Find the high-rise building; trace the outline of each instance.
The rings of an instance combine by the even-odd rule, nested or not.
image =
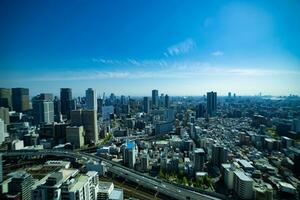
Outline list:
[[[4,122],[1,118],[0,121],[0,145],[4,142],[5,138],[5,127]]]
[[[253,179],[245,174],[243,171],[239,171],[237,170],[235,171],[234,172],[234,190],[240,199],[253,199]]]
[[[199,172],[203,171],[203,168],[205,160],[205,152],[202,148],[198,148],[194,150],[194,168],[195,172]]]
[[[203,118],[204,117],[205,109],[204,105],[201,103],[198,105],[197,104],[196,111],[196,118]]]
[[[0,152],[0,183],[4,182],[3,181],[3,164],[2,155]]]
[[[165,105],[165,97],[163,93],[161,93],[159,100],[159,107],[164,107]]]
[[[134,141],[126,141],[123,157],[123,161],[126,166],[128,166],[128,167],[133,169],[135,167],[137,152],[136,145]]]
[[[86,108],[90,110],[96,110],[97,112],[97,102],[95,89],[94,91],[92,88],[88,88],[86,91]]]
[[[9,111],[9,109],[4,107],[0,107],[0,119],[2,119],[7,126],[10,122]]]
[[[56,95],[53,102],[54,104],[54,118],[55,122],[61,122],[61,102]]]
[[[170,104],[170,99],[168,95],[166,93],[164,100],[164,104],[165,108],[169,108]]]
[[[103,99],[102,98],[98,98],[97,101],[97,111],[98,113],[102,113]]]
[[[16,195],[20,193],[21,199],[24,200],[31,200],[31,190],[34,183],[32,176],[24,171],[18,171],[8,175],[12,177],[11,180],[12,181],[8,183],[8,194],[11,195]]]
[[[97,116],[97,111],[95,110],[85,110],[79,109],[81,110],[75,110],[71,111],[71,122],[72,126],[82,126],[84,127],[85,135],[85,143],[89,144],[98,142],[98,135]]]
[[[152,90],[152,108],[158,108],[159,104],[158,90]]]
[[[123,95],[121,95],[120,101],[121,105],[125,105],[126,103],[126,97]]]
[[[141,157],[141,170],[143,171],[147,171],[149,168],[149,155],[146,153],[144,153]]]
[[[149,113],[150,107],[149,97],[144,97],[143,100],[143,112],[148,113]]]
[[[49,101],[53,101],[53,94],[49,93],[41,93],[40,96],[41,101],[42,100]]]
[[[29,89],[25,88],[12,88],[12,106],[14,111],[18,112],[22,112],[26,111],[30,109],[29,100]]]
[[[84,146],[84,136],[85,132],[84,131],[84,127],[82,126],[68,126],[66,129],[66,142],[70,142],[76,149]]]
[[[217,93],[212,91],[213,92],[207,92],[207,112],[209,116],[215,116],[217,109]]]
[[[54,122],[54,106],[53,101],[45,100],[40,96],[39,96],[32,100],[34,123],[37,125],[42,123],[44,124],[48,124]],[[48,99],[47,97],[46,99]]]
[[[7,88],[0,88],[0,107],[1,107],[9,108],[11,111],[12,107],[12,98],[11,89]]]
[[[226,163],[228,159],[228,150],[225,148],[219,145],[215,144],[212,147],[212,163],[215,167],[216,166],[220,167],[222,163]]]
[[[228,98],[231,98],[231,92],[228,92]]]
[[[61,88],[60,93],[61,107],[61,111],[62,115],[68,116],[66,117],[69,119],[70,119],[70,115],[72,108],[72,92],[71,88]]]

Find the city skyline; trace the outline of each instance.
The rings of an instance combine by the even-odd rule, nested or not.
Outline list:
[[[240,95],[256,95],[260,93],[270,95],[281,95],[300,94],[300,46],[299,42],[300,28],[299,14],[300,5],[299,1],[253,1],[249,2],[233,1],[210,2],[192,1],[188,3],[169,1],[148,3],[137,1],[115,3],[100,1],[92,1],[85,3],[78,1],[57,3],[48,1],[42,2],[33,2],[12,1],[1,2],[0,11],[1,15],[0,24],[2,28],[0,32],[0,87],[29,87],[32,97],[44,91],[59,94],[59,88],[72,88],[75,96],[82,95],[88,87],[95,88],[100,94],[113,92],[118,95],[124,94],[134,96],[148,96],[150,91],[155,88],[172,96],[200,96],[208,91],[216,91],[221,95],[226,95],[230,91]]]

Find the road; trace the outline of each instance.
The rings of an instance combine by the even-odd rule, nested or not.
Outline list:
[[[170,197],[181,200],[219,200],[219,198],[214,197],[204,194],[203,194],[174,185],[162,180],[154,178],[136,171],[123,166],[112,161],[101,158],[97,156],[82,152],[77,152],[57,150],[44,150],[28,151],[24,150],[14,151],[6,151],[0,150],[1,153],[5,156],[18,156],[22,155],[27,156],[49,155],[56,156],[69,157],[77,159],[87,160],[91,160],[99,162],[103,162],[107,166],[107,170],[114,174],[129,180],[143,186],[143,187],[151,189]]]

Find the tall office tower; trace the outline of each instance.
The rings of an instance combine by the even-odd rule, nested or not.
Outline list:
[[[32,176],[24,171],[19,171],[11,174],[12,176],[11,182],[8,183],[8,194],[11,195],[17,195],[19,192],[21,195],[21,199],[24,200],[31,200],[31,193],[32,187],[34,183]]]
[[[159,104],[158,91],[159,90],[152,90],[152,108],[158,108]]]
[[[92,88],[88,88],[86,91],[86,108],[90,110],[96,110],[97,112],[97,102],[95,89],[94,91]]]
[[[120,101],[121,105],[125,105],[126,103],[126,97],[123,95],[121,95]]]
[[[30,109],[29,102],[29,89],[25,88],[12,88],[12,102],[13,110],[17,112],[22,112],[26,111]]]
[[[4,122],[1,118],[0,121],[0,145],[4,142],[5,138],[5,127]]]
[[[199,172],[203,171],[203,168],[205,160],[205,152],[202,148],[198,148],[194,150],[194,168],[195,172]]]
[[[150,107],[149,97],[144,97],[143,100],[143,112],[148,113],[149,113]]]
[[[84,146],[84,135],[85,135],[84,131],[84,127],[82,126],[68,126],[66,129],[66,142],[70,142],[76,149]]]
[[[102,98],[98,98],[97,101],[97,111],[98,113],[102,113],[103,99]]]
[[[168,95],[166,93],[164,100],[164,104],[165,108],[169,108],[170,104],[170,99]]]
[[[3,164],[2,157],[2,153],[0,153],[0,183],[4,182],[3,181]]]
[[[54,104],[54,116],[55,122],[61,122],[61,102],[56,95],[53,102]]]
[[[10,124],[9,109],[4,107],[0,107],[0,119],[2,119],[6,125]]]
[[[162,92],[159,98],[159,107],[164,107],[165,105],[165,100],[164,95]]]
[[[146,153],[144,153],[141,157],[141,170],[143,171],[147,171],[149,168],[149,155]]]
[[[231,92],[228,92],[228,98],[231,98]]]
[[[0,107],[1,107],[9,108],[11,111],[12,107],[12,98],[11,89],[7,88],[0,88]]]
[[[136,161],[137,152],[136,145],[134,141],[126,141],[123,157],[123,161],[126,166],[128,166],[128,167],[133,169],[135,165]]]
[[[81,110],[75,110],[71,111],[71,122],[72,126],[82,126],[84,127],[85,135],[85,143],[89,144],[98,142],[98,133],[97,118],[97,114],[96,110],[85,110],[79,109]]]
[[[215,116],[217,109],[217,93],[212,91],[213,92],[207,92],[207,111],[209,116]]]
[[[216,166],[220,167],[222,163],[226,163],[228,159],[228,151],[227,149],[216,144],[215,143],[212,147],[212,163],[215,167]]]
[[[33,113],[34,121],[35,125],[42,124],[49,124],[54,122],[54,106],[53,101],[45,100],[43,100],[43,97],[39,96],[38,96],[34,98],[32,102],[33,109]]]
[[[53,101],[53,94],[49,93],[41,93],[40,96],[41,101],[42,100],[49,101]]]
[[[198,105],[197,104],[196,111],[196,118],[203,118],[204,117],[205,109],[204,105],[201,103]]]
[[[60,93],[61,107],[61,111],[62,115],[68,116],[67,117],[67,119],[70,119],[70,113],[72,109],[71,110],[72,104],[71,106],[72,102],[72,92],[71,88],[61,88]]]

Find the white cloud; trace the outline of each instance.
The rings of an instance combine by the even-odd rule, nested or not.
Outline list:
[[[194,49],[196,47],[196,43],[191,39],[186,39],[186,40],[177,44],[171,46],[167,48],[167,52],[164,53],[164,54],[166,57],[171,56],[173,56],[187,53]]]
[[[140,61],[132,59],[129,63],[134,66],[142,66],[144,67],[132,70],[122,70],[124,71],[116,70],[100,70],[78,71],[72,71],[56,73],[55,75],[51,76],[48,74],[42,75],[38,77],[32,77],[26,81],[65,81],[84,80],[107,79],[135,79],[158,78],[180,78],[197,79],[202,76],[209,77],[229,76],[240,77],[259,77],[266,76],[264,77],[280,76],[285,75],[289,76],[293,75],[300,76],[300,71],[296,70],[274,69],[266,69],[241,66],[222,66],[212,65],[211,63],[195,61],[168,61],[162,60]]]
[[[110,64],[110,65],[117,64],[121,64],[121,61],[112,59],[108,59],[98,58],[92,58],[91,61],[95,63]]]
[[[225,54],[221,51],[214,51],[216,52],[212,52],[211,55],[214,56],[223,56]]]

